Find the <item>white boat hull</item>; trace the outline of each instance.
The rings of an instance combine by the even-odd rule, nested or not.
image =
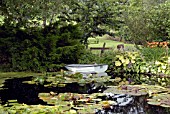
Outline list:
[[[64,66],[70,71],[74,72],[87,73],[100,73],[104,72],[108,69],[108,65],[102,64],[96,64],[98,65],[94,64],[71,64]]]

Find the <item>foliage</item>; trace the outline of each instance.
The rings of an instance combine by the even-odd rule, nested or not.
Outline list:
[[[127,5],[126,10],[123,14],[124,20],[124,25],[122,25],[122,32],[120,33],[124,39],[132,42],[138,44],[145,44],[147,40],[151,41],[153,40],[158,41],[162,41],[169,40],[169,16],[170,12],[169,8],[170,4],[167,0],[167,2],[164,1],[161,3],[156,2],[158,3],[147,2],[143,0],[140,0],[136,1],[132,1],[131,0],[130,5]]]
[[[161,92],[166,92],[170,91],[166,88],[160,86],[154,85],[150,85],[144,84],[146,85],[142,84],[144,85],[127,85],[113,86],[105,90],[104,93],[110,93],[110,92],[114,94],[126,94],[134,96],[138,96],[147,95],[147,94],[152,95],[152,93],[156,94],[157,92],[157,94]]]
[[[58,13],[61,9],[61,8],[65,2],[65,0],[43,0],[45,1],[38,0],[34,1],[36,0],[25,1],[27,0],[16,0],[14,1],[2,0],[1,9],[1,15],[3,15],[5,19],[5,23],[7,23],[7,22],[12,25],[18,27],[26,28],[33,27],[38,27],[36,26],[43,27],[41,26],[45,27],[45,26],[50,24],[56,21],[54,18]]]
[[[94,76],[90,75],[85,78],[84,79],[80,73],[68,75],[65,71],[63,76],[63,70],[59,73],[49,73],[46,79],[49,83],[43,84],[45,87],[49,87],[48,89],[52,87],[55,87],[55,89],[51,89],[54,91],[47,92],[48,93],[44,92],[38,94],[38,98],[44,101],[48,105],[33,105],[21,104],[17,103],[17,100],[8,100],[7,104],[3,105],[0,105],[0,112],[3,113],[9,113],[13,114],[18,113],[18,114],[23,113],[37,113],[35,114],[44,113],[64,113],[68,114],[77,113],[96,113],[96,111],[101,110],[114,109],[114,112],[120,112],[120,109],[124,109],[127,113],[127,111],[132,111],[132,109],[129,110],[129,104],[134,104],[130,106],[137,110],[134,110],[137,112],[141,111],[134,107],[140,107],[142,108],[147,105],[138,105],[142,103],[139,102],[143,102],[147,99],[147,103],[152,105],[156,105],[164,107],[169,107],[169,94],[170,90],[167,88],[162,87],[157,85],[149,85],[145,84],[139,85],[124,85],[126,84],[113,86],[115,83],[120,81],[122,79],[118,78],[113,79],[109,76],[105,76],[101,77],[93,75]],[[111,86],[109,86],[103,91],[92,93],[85,94],[77,92],[82,88],[83,88],[90,83],[90,88],[95,89],[96,89],[100,86],[104,86],[102,82],[111,82]],[[72,85],[74,81],[74,83],[76,82],[80,84],[78,90],[74,90],[76,91],[76,93],[69,92],[63,92],[64,90],[65,91],[66,87],[65,85],[71,83]],[[34,77],[35,80],[30,81],[35,81],[35,83],[29,83],[31,82],[29,81],[25,81],[22,83],[26,83],[33,84],[37,83],[42,84],[37,81],[39,81],[43,78],[38,77]],[[142,98],[138,101],[137,101],[136,97],[132,97],[135,96],[145,96],[148,95],[148,97]],[[62,92],[55,91],[58,88],[60,88]],[[143,110],[145,111],[148,112],[148,108],[147,110]],[[85,90],[82,91],[85,92]],[[86,81],[81,81],[84,80]]]
[[[94,1],[84,0],[81,1],[77,0],[72,0],[72,4],[73,5],[69,6],[68,10],[63,13],[64,14],[68,13],[66,14],[68,15],[61,15],[60,18],[68,21],[72,20],[80,24],[81,24],[82,28],[81,28],[83,32],[84,30],[83,39],[84,37],[83,41],[86,45],[88,40],[88,37],[92,36],[108,34],[112,36],[114,36],[114,32],[113,31],[117,29],[122,21],[119,15],[120,15],[121,10],[123,9],[122,7],[124,2],[122,1],[117,0],[113,1],[107,0],[92,0]]]
[[[147,99],[148,102],[147,103],[151,105],[161,106],[162,107],[166,107],[164,108],[170,107],[170,101],[169,103],[170,99],[170,94],[168,93],[163,93],[159,94],[156,94],[152,96],[152,98]]]
[[[139,70],[139,66],[143,64],[144,61],[141,57],[138,52],[121,52],[123,53],[118,53],[115,58],[115,61],[113,61],[112,65],[110,70],[114,72],[132,72],[136,73],[134,72],[138,73],[140,72]]]
[[[9,31],[11,30],[10,25],[9,27],[4,25],[2,30],[1,42],[3,42],[3,43],[0,47],[2,49],[1,53],[3,58],[7,57],[6,58],[6,61],[1,61],[5,64],[11,64],[12,68],[12,70],[23,71],[30,71],[57,70],[64,65],[61,64],[77,63],[79,58],[80,58],[84,49],[84,46],[80,44],[80,41],[82,34],[80,30],[78,25],[69,25],[71,24],[66,25],[58,24],[63,22],[57,22],[53,24],[53,25],[45,27],[44,29],[34,28],[24,30],[20,29],[13,29],[14,32],[8,32]],[[3,33],[5,32],[7,32],[8,33],[4,34]],[[4,46],[6,47],[4,50]]]
[[[119,54],[119,52],[111,50],[112,51],[107,51],[102,54],[102,56],[99,56],[101,55],[97,53],[97,55],[95,52],[95,54],[92,52],[87,50],[85,51],[84,52],[84,53],[82,57],[79,61],[79,63],[86,64],[93,64],[91,63],[95,64],[93,63],[102,64],[106,64],[111,65],[112,63],[115,59],[114,57],[115,57],[118,52]]]
[[[166,50],[168,49],[164,48],[161,48],[157,47],[153,48],[147,47],[143,47],[145,48],[141,48],[140,51],[140,52],[143,56],[146,61],[150,62],[151,61],[155,61],[161,59],[162,57],[167,55]]]
[[[153,61],[145,61],[145,59],[141,56],[140,56],[139,52],[124,52],[126,53],[117,54],[115,60],[109,67],[108,72],[111,75],[119,75],[120,73],[124,75],[119,76],[123,79],[124,77],[126,81],[132,81],[138,84],[140,83],[155,84],[159,84],[163,86],[167,86],[169,82],[170,81],[168,75],[169,77],[170,72],[169,68],[169,64],[170,58],[166,56],[165,57],[157,58],[157,60]],[[146,74],[144,75],[139,75],[141,74]],[[162,75],[163,77],[163,78],[161,77]],[[160,80],[164,79],[163,80],[163,81]],[[159,80],[157,79],[160,78]],[[149,76],[146,76],[147,75]],[[154,76],[155,75],[157,76]]]
[[[79,62],[77,63],[84,64],[88,64],[101,63],[100,61],[100,57],[96,54],[94,54],[90,51],[89,50],[85,50],[83,53],[83,54],[79,60]]]
[[[149,25],[151,29],[150,30],[152,31],[150,31],[152,34],[152,40],[161,41],[170,40],[170,36],[169,32],[170,28],[170,2],[166,2],[163,4],[161,4],[157,6],[153,7],[153,9],[150,9],[148,13],[149,13],[148,18],[150,25]]]
[[[169,5],[169,0],[163,0],[159,1],[155,0],[133,0],[129,1],[123,0],[95,0],[91,1],[87,0],[69,0],[71,1],[63,0],[52,0],[44,1],[38,0],[34,1],[34,0],[29,1],[21,0],[16,0],[15,2],[6,0],[3,0],[1,6],[1,19],[2,23],[6,23],[7,25],[11,25],[15,27],[24,29],[32,27],[45,27],[52,24],[56,22],[56,20],[61,20],[66,23],[79,24],[81,25],[81,30],[83,31],[82,40],[86,45],[88,40],[87,40],[89,36],[101,35],[108,34],[112,36],[116,34],[128,41],[139,44],[143,44],[147,40],[167,40],[169,37]]]

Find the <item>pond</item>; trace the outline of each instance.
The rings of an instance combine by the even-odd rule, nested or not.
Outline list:
[[[159,113],[165,114],[169,114],[169,108],[162,107],[153,105],[149,105],[145,99],[148,99],[148,95],[135,96],[122,93],[114,93],[110,92],[110,88],[115,87],[113,83],[115,83],[111,77],[108,81],[108,76],[97,78],[97,80],[104,80],[98,82],[91,78],[92,82],[87,79],[89,83],[83,83],[83,80],[78,78],[78,74],[76,78],[80,81],[78,82],[75,80],[69,80],[67,76],[67,81],[62,82],[61,79],[63,79],[59,76],[62,83],[58,83],[57,86],[54,83],[58,82],[59,80],[54,81],[58,75],[48,76],[47,83],[45,80],[43,84],[37,83],[33,83],[33,80],[35,82],[38,80],[32,76],[16,78],[6,79],[2,86],[0,90],[0,101],[4,111],[5,108],[12,109],[23,110],[23,109],[17,108],[17,106],[22,107],[25,103],[24,107],[28,108],[34,111],[33,106],[37,107],[37,106],[41,105],[43,110],[43,106],[60,106],[63,108],[59,110],[62,112],[69,113],[67,112],[76,113],[73,111],[84,114],[86,112],[91,111],[88,113],[105,114],[110,114],[114,113],[119,114],[161,114]],[[52,80],[54,85],[50,85]],[[41,78],[39,78],[39,81],[42,82]],[[32,108],[25,106],[32,106]],[[116,92],[116,90],[113,91]]]

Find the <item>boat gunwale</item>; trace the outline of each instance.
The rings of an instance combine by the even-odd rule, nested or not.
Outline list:
[[[92,67],[105,66],[109,66],[106,64],[68,64],[70,65],[66,65],[66,67],[76,67],[74,68],[78,67],[80,68],[83,67]]]

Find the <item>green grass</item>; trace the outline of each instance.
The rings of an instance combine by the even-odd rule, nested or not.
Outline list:
[[[109,39],[107,39],[107,35],[102,36],[104,37],[97,36],[96,38],[90,38],[88,39],[89,43],[88,48],[93,47],[103,47],[103,44],[106,43],[105,47],[109,47],[113,49],[114,50],[110,50],[113,51],[117,50],[117,45],[120,44],[124,44],[125,50],[132,51],[132,50],[136,50],[136,47],[135,49],[134,44],[127,44],[123,42],[116,41]],[[95,43],[95,42],[98,38],[99,42],[100,43]],[[92,51],[95,53],[97,52],[101,52],[97,50]]]
[[[106,35],[102,37],[98,36],[97,37],[96,39],[94,38],[90,38],[88,39],[90,44],[89,43],[89,47],[102,47],[104,42],[106,43],[106,47],[108,47],[117,48],[115,47],[119,44],[124,44],[126,48],[127,47],[132,47],[135,45],[131,44],[126,44],[122,42],[111,40],[106,38],[107,36]],[[96,40],[97,39],[99,39],[99,43],[98,44],[93,42]]]

